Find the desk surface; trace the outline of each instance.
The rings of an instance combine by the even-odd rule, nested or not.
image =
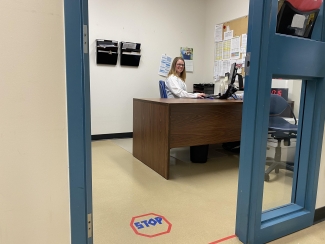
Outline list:
[[[198,99],[178,98],[141,98],[143,99],[138,98],[134,98],[134,100],[138,100],[144,102],[154,102],[166,104],[221,104],[223,105],[237,103],[241,103],[244,101],[242,100],[222,99]]]
[[[134,98],[133,103],[133,155],[142,162],[167,179],[169,176],[169,150],[171,148],[228,142],[240,140],[242,105],[242,100],[195,99],[158,99],[154,98],[142,99],[138,99]]]

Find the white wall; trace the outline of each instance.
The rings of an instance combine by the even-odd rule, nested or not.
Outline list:
[[[163,1],[153,0],[140,0],[136,1],[124,0],[91,0],[89,4],[89,21],[90,63],[91,93],[92,135],[99,134],[133,132],[133,98],[159,98],[158,80],[166,78],[158,75],[158,70],[162,53],[173,57],[180,56],[180,47],[185,46],[194,48],[194,73],[188,73],[186,82],[188,91],[192,91],[194,83],[212,82],[212,74],[210,80],[206,76],[206,67],[210,61],[205,58],[205,45],[204,38],[205,34],[206,10],[205,1],[199,0],[167,0]],[[117,66],[101,65],[96,65],[96,50],[95,43],[96,39],[107,39],[111,40],[137,42],[141,43],[141,60],[138,68],[123,66],[119,66],[119,60]]]
[[[0,38],[1,47],[0,66],[0,174],[0,243],[5,244],[59,244],[70,243],[69,196],[67,146],[66,98],[65,83],[65,66],[63,4],[63,0],[38,0],[22,1],[2,0],[0,10],[0,20],[2,24]]]

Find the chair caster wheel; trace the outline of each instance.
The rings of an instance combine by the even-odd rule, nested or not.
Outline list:
[[[264,181],[268,182],[269,180],[269,175],[267,174],[265,174],[264,179]]]
[[[279,172],[279,168],[275,168],[275,173],[278,174]]]

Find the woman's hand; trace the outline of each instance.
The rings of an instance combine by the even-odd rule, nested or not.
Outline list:
[[[205,98],[205,93],[197,93],[197,98]]]

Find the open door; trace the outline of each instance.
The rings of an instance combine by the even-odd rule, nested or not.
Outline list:
[[[243,243],[265,243],[297,231],[312,225],[314,216],[324,122],[325,56],[325,46],[324,15],[321,1],[316,0],[295,0],[281,1],[284,5],[278,8],[278,0],[250,0],[245,86],[245,98],[243,108],[240,164],[236,226],[236,234]],[[272,83],[276,78],[279,82],[289,80],[299,89],[291,89],[291,93],[299,96],[299,102],[295,101],[296,112],[297,116],[289,119],[276,110],[283,99],[275,103],[271,93]],[[292,148],[294,144],[294,152],[290,158],[284,157],[283,152]],[[274,201],[279,193],[288,197],[283,201]],[[281,89],[273,89],[276,95],[283,95]],[[287,179],[281,183],[281,177]],[[274,150],[271,154],[272,142]],[[274,121],[281,122],[275,125]]]

